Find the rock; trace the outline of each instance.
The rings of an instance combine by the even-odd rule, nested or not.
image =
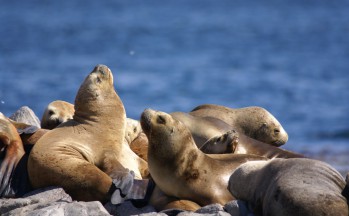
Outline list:
[[[21,198],[13,199],[0,199],[0,215],[21,215],[26,216],[33,215],[39,215],[43,216],[48,215],[91,215],[110,215],[106,210],[101,203],[97,201],[89,202],[80,202],[72,201],[71,197],[61,188],[56,187],[43,188],[45,189],[36,190],[26,195]]]
[[[11,119],[18,122],[25,123],[25,124],[34,126],[38,128],[40,128],[40,120],[30,108],[26,106],[23,106],[9,117]]]
[[[0,215],[12,211],[12,210],[35,204],[40,203],[50,203],[59,200],[70,202],[72,201],[71,197],[67,194],[65,192],[62,188],[52,187],[43,189],[39,190],[36,190],[26,195],[21,198],[13,199],[1,199],[0,202]]]
[[[223,205],[217,204],[209,204],[211,205],[207,205],[195,211],[195,213],[208,214],[215,214],[219,212],[220,211],[224,211],[223,207],[221,206]]]
[[[226,212],[233,216],[253,216],[253,214],[248,208],[248,207],[247,203],[241,200],[234,200],[225,204],[224,208]]]

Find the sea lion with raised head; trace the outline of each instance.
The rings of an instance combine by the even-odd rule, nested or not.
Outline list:
[[[151,175],[156,184],[166,195],[192,201],[202,206],[214,203],[224,204],[234,198],[227,189],[229,177],[235,168],[246,161],[257,160],[267,160],[263,157],[254,155],[236,155],[232,154],[226,155],[219,154],[213,155],[209,155],[205,154],[198,149],[194,141],[190,132],[183,123],[173,118],[168,114],[163,112],[146,109],[141,116],[141,126],[149,141],[148,156],[148,164]]]
[[[329,215],[348,216],[348,207],[346,198],[341,193],[345,187],[345,183],[344,179],[339,172],[326,163],[316,160],[301,158],[283,159],[278,158],[268,161],[253,161],[247,162],[239,166],[232,174],[229,181],[229,189],[233,196],[248,203],[252,211],[257,215],[285,216],[302,215],[306,216],[315,215]]]
[[[48,129],[52,129],[56,127],[60,124],[69,120],[73,118],[74,112],[74,105],[68,102],[60,100],[57,100],[52,102],[46,107],[41,120],[41,128]]]
[[[73,119],[61,124],[41,137],[34,146],[30,154],[28,162],[28,170],[30,182],[34,188],[38,188],[50,186],[62,186],[74,199],[83,201],[98,200],[102,202],[108,201],[112,196],[117,192],[122,195],[125,191],[121,188],[123,184],[116,184],[109,175],[117,174],[116,179],[131,179],[129,170],[134,173],[136,179],[141,179],[141,167],[144,162],[124,143],[126,119],[125,109],[121,100],[114,89],[113,82],[113,76],[109,68],[103,65],[97,65],[91,73],[84,80],[79,89],[75,99],[75,111]],[[126,184],[128,189],[131,184]],[[127,181],[119,181],[122,183]]]
[[[175,112],[170,114],[171,116],[185,124],[190,131],[199,149],[208,154],[222,154],[226,153],[243,154],[253,154],[269,158],[273,158],[277,157],[282,158],[305,157],[303,155],[270,145],[249,137],[243,133],[235,131],[234,127],[219,119],[212,117],[205,117],[195,116],[182,112]]]
[[[206,117],[212,117],[220,119],[224,121],[233,127],[233,129],[250,137],[260,141],[266,143],[276,146],[280,146],[286,143],[288,139],[288,135],[282,126],[276,118],[270,113],[265,109],[261,107],[248,107],[236,109],[231,108],[223,106],[210,104],[207,104],[196,107],[192,111],[188,113],[195,116]]]

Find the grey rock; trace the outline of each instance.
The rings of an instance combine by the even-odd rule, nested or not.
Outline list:
[[[100,202],[96,201],[92,202],[73,202],[71,197],[60,187],[51,187],[37,190],[25,195],[23,198],[11,199],[0,199],[0,215],[9,215],[7,216],[18,215],[28,216],[35,215],[45,216],[52,215],[95,215],[110,215]]]
[[[139,216],[169,216],[167,214],[163,213],[154,212],[150,212],[150,213],[139,214]]]
[[[225,204],[224,208],[226,212],[233,216],[251,216],[255,215],[249,210],[247,203],[241,200],[234,200]]]
[[[224,211],[223,206],[219,204],[209,204],[211,205],[207,205],[195,211],[195,213],[208,214],[214,214],[219,212],[220,211]]]
[[[185,212],[180,213],[176,216],[230,216],[230,214],[226,212],[222,211],[218,211],[214,213],[203,213],[191,212],[187,211]]]
[[[48,188],[34,191],[29,194],[26,194],[23,198],[11,199],[1,199],[0,202],[0,215],[5,214],[3,213],[9,212],[15,209],[21,208],[27,206],[36,204],[41,203],[46,204],[44,203],[49,203],[61,200],[62,201],[70,202],[72,201],[71,197],[67,194],[65,192],[62,188],[52,187]]]
[[[182,212],[176,215],[179,216],[203,216],[204,214],[192,212],[190,211],[186,211]]]
[[[52,215],[73,216],[77,215],[82,216],[98,215],[103,216],[108,216],[110,215],[106,210],[101,203],[97,201],[89,202],[71,202],[71,203],[64,201],[58,201],[51,203],[41,203],[24,207],[22,208],[16,209],[4,215],[12,215],[35,216],[50,216]]]
[[[23,106],[9,117],[11,119],[15,121],[23,123],[34,126],[38,128],[40,128],[40,121],[39,119],[31,109],[27,106]]]
[[[122,203],[117,205],[114,205],[109,202],[108,203],[104,205],[105,209],[112,215],[118,216],[118,215],[122,216],[131,215],[137,215],[141,214],[150,213],[156,212],[156,211],[153,206],[149,205],[145,206],[141,208],[136,208],[130,201],[126,201]]]

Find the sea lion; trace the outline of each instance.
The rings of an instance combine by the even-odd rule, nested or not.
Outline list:
[[[261,107],[248,107],[236,109],[231,108],[223,106],[210,104],[207,104],[196,107],[192,111],[188,113],[195,116],[206,117],[212,117],[220,119],[224,121],[233,127],[237,131],[262,142],[270,144],[276,146],[280,146],[286,143],[288,139],[288,135],[277,119],[270,113],[265,109]]]
[[[75,110],[74,105],[68,102],[60,100],[56,100],[56,101],[51,102],[45,109],[41,122],[41,128],[46,129],[51,129],[55,128],[62,123],[63,123],[73,118],[74,112]],[[130,118],[126,118],[125,141],[129,144],[136,138],[141,131],[141,127],[139,121]]]
[[[11,197],[15,196],[15,192],[11,186],[11,180],[17,165],[25,153],[23,146],[22,141],[16,129],[6,116],[5,117],[0,111],[0,197]]]
[[[258,215],[279,215],[283,216],[290,215],[337,215],[348,216],[348,207],[346,199],[341,194],[345,186],[344,178],[336,170],[326,163],[316,160],[302,158],[282,159],[278,158],[268,161],[255,161],[247,162],[241,165],[234,171],[229,180],[229,189],[233,196],[242,200],[247,201],[252,210]]]
[[[209,156],[200,151],[197,147],[190,132],[183,123],[173,118],[168,114],[163,112],[146,109],[141,116],[141,126],[149,141],[148,158],[148,164],[151,175],[156,184],[166,195],[192,201],[202,206],[214,203],[224,204],[234,198],[227,189],[228,180],[233,170],[242,163],[253,160],[267,160],[263,157],[254,155],[233,155],[235,154],[224,155],[218,154]]]
[[[61,186],[71,195],[73,199],[84,201],[99,200],[97,201],[106,202],[111,198],[111,193],[118,191],[112,181],[111,175],[116,172],[121,179],[130,175],[127,169],[133,171],[136,179],[141,179],[141,169],[146,163],[135,154],[124,141],[126,122],[126,116],[124,107],[122,101],[114,90],[112,73],[108,67],[103,65],[97,65],[89,75],[84,80],[79,89],[75,99],[75,111],[73,119],[69,120],[43,135],[34,146],[29,156],[28,163],[28,170],[30,182],[34,188],[38,188],[50,186]]]
[[[169,113],[173,117],[185,124],[190,131],[199,149],[205,153],[210,154],[221,154],[225,153],[244,154],[253,154],[270,158],[276,158],[274,157],[284,158],[305,157],[303,155],[270,145],[249,137],[242,133],[235,132],[234,127],[219,119],[212,117],[205,117],[195,116],[182,112]]]
[[[142,131],[141,127],[140,122],[134,119],[128,118],[126,118],[125,138],[126,142],[130,145],[139,135]]]
[[[52,102],[46,107],[41,120],[41,127],[45,129],[52,129],[56,127],[60,124],[69,120],[73,118],[74,112],[74,105],[68,102],[60,100],[57,100]]]

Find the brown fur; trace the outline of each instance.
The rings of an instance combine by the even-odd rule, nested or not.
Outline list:
[[[121,100],[114,90],[113,81],[113,76],[109,68],[99,64],[86,78],[80,87],[75,100],[75,113],[73,119],[62,124],[43,135],[34,146],[30,154],[28,162],[28,170],[30,182],[34,188],[38,188],[50,186],[62,186],[74,199],[83,201],[98,200],[105,203],[110,197],[109,190],[112,183],[111,175],[113,171],[110,167],[123,170],[124,167],[134,171],[137,178],[141,178],[139,167],[142,161],[139,157],[135,155],[124,141],[125,135],[125,122],[126,116],[124,107]]]
[[[6,187],[10,184],[10,179],[12,174],[18,163],[22,157],[25,153],[21,139],[16,129],[6,116],[0,113],[0,154],[4,153],[5,155],[0,165],[0,196],[6,196],[5,191]]]
[[[147,136],[149,141],[148,158],[149,169],[152,177],[160,189],[168,196],[183,200],[189,200],[196,203],[201,206],[216,203],[224,204],[234,198],[227,189],[228,181],[230,175],[238,165],[247,161],[254,160],[266,160],[266,158],[252,155],[237,155],[231,154],[228,156],[217,155],[211,156],[205,154],[198,149],[194,142],[189,130],[182,123],[165,113],[147,109],[142,115],[141,120],[141,124],[144,132]]]
[[[276,157],[283,158],[305,157],[303,155],[282,149],[262,142],[247,136],[244,133],[234,132],[234,127],[219,119],[211,117],[207,118],[208,117],[193,116],[189,114],[180,112],[170,114],[175,118],[183,123],[190,131],[198,148],[208,154],[221,154],[225,153],[244,154],[253,154],[270,158],[274,158]]]

